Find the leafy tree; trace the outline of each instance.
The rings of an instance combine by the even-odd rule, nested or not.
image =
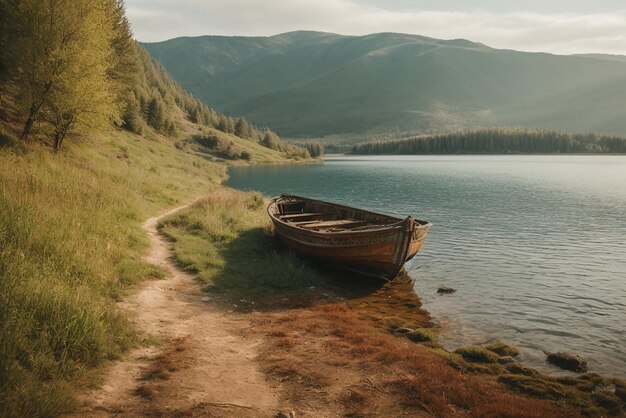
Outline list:
[[[112,82],[118,98],[124,103],[123,108],[127,109],[130,101],[136,101],[135,97],[131,95],[132,90],[138,83],[138,64],[137,47],[133,38],[129,23],[125,13],[125,5],[123,0],[108,0],[113,2],[110,6],[110,17],[112,25],[111,30],[111,52],[107,74]]]
[[[15,0],[0,0],[0,118],[3,108],[4,86],[2,83],[6,81],[9,75],[10,62],[11,60],[10,54],[11,50],[9,47],[9,34],[12,29],[11,27],[10,10],[16,7]]]
[[[216,128],[221,131],[225,133],[228,133],[233,134],[235,131],[235,125],[233,119],[227,116],[223,115],[219,115],[218,120],[218,122]]]
[[[251,127],[250,125],[245,119],[240,117],[237,121],[235,125],[234,130],[235,135],[241,138],[247,139],[250,137],[251,133]]]
[[[324,149],[323,145],[317,142],[308,142],[304,144],[304,148],[308,151],[311,157],[316,158],[324,155]]]
[[[268,129],[269,130],[266,130],[263,137],[261,141],[261,145],[265,146],[265,147],[276,150],[280,149],[280,141],[277,135],[273,132]]]
[[[115,99],[107,73],[111,52],[112,0],[20,0],[14,8],[8,11],[8,18],[16,30],[12,31],[9,56],[13,57],[12,70],[17,82],[16,98],[18,107],[26,117],[20,137],[27,138],[35,122],[44,119],[52,123],[55,134],[55,149],[59,147],[68,131],[76,124],[95,125],[101,126],[106,121],[119,120],[120,109],[114,103]]]
[[[157,97],[153,97],[147,104],[146,119],[149,126],[158,131],[160,131],[164,122],[165,116],[163,105]]]
[[[0,82],[4,81],[8,73],[10,58],[8,54],[10,50],[8,47],[9,35],[11,28],[9,15],[12,8],[16,7],[15,1],[5,0],[0,0]]]
[[[139,101],[133,96],[135,95],[131,93],[126,101],[126,106],[122,118],[122,127],[133,133],[141,134],[143,130],[143,124],[141,116],[141,110]]]
[[[49,94],[49,100],[44,104],[44,118],[54,126],[54,149],[58,150],[68,132],[76,125],[80,125],[96,128],[106,128],[111,122],[120,123],[121,104],[111,85],[108,72],[111,53],[111,31],[106,28],[111,24],[110,5],[109,0],[90,1],[86,0],[72,1],[73,10],[64,12],[73,17],[69,23],[74,23],[77,37],[76,41],[68,44],[63,51],[66,60],[63,71],[55,82],[56,86]]]

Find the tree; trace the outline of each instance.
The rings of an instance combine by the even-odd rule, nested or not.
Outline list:
[[[158,131],[160,131],[163,125],[165,116],[163,106],[160,100],[155,96],[148,102],[147,109],[146,119],[149,126]]]
[[[251,128],[248,122],[243,118],[239,118],[236,123],[235,126],[235,135],[241,138],[248,139],[250,136],[251,132]]]
[[[276,150],[280,149],[280,141],[277,135],[273,132],[268,129],[265,132],[260,144],[268,148]]]
[[[133,133],[141,134],[143,126],[141,115],[141,110],[139,101],[135,97],[132,92],[126,100],[126,106],[122,118],[122,127]]]
[[[15,29],[11,27],[10,11],[16,7],[15,0],[0,0],[0,109],[5,108],[2,104],[4,92],[3,89],[4,85],[3,84],[8,78],[10,74],[9,72],[11,59],[10,54],[11,50],[9,47],[9,39],[10,33]]]
[[[235,130],[235,124],[232,118],[227,116],[224,116],[225,124],[225,132],[230,134],[234,134]]]
[[[324,153],[324,149],[323,145],[317,142],[308,142],[304,144],[304,148],[308,151],[310,156],[314,158],[321,157]]]
[[[112,83],[119,100],[123,103],[121,108],[128,108],[130,101],[137,101],[131,93],[133,89],[138,83],[138,64],[137,47],[133,39],[132,34],[128,20],[125,15],[125,5],[123,0],[107,0],[112,3],[109,7],[110,11],[111,29],[111,53],[109,59],[109,66],[107,74]]]
[[[107,71],[111,54],[112,0],[21,0],[9,13],[8,18],[17,29],[11,35],[9,56],[13,57],[12,70],[17,82],[16,104],[26,117],[21,135],[22,139],[28,138],[34,122],[44,119],[52,123],[55,131],[55,149],[60,146],[66,134],[75,124],[101,125],[106,121],[119,121],[120,109],[114,102],[116,98],[112,91]]]
[[[11,50],[8,48],[9,44],[9,36],[11,29],[11,21],[9,17],[10,10],[16,6],[15,1],[5,0],[0,0],[0,82],[4,81],[8,74],[9,64],[10,58],[8,53]]]
[[[111,122],[121,124],[122,104],[115,88],[110,81],[109,70],[111,51],[111,2],[107,0],[72,0],[72,11],[64,11],[73,18],[67,23],[75,24],[76,41],[67,44],[62,52],[65,56],[64,68],[55,81],[55,86],[50,92],[43,108],[44,118],[54,126],[54,149],[59,150],[67,134],[76,124],[93,128],[107,128]],[[51,3],[68,1],[66,0],[50,0]]]

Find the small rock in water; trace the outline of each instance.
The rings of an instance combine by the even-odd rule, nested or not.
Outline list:
[[[582,357],[578,355],[568,353],[560,352],[555,353],[547,353],[547,360],[551,363],[563,369],[572,371],[577,372],[587,372],[587,360]]]
[[[203,302],[209,302],[210,300],[210,298],[206,296],[204,297],[202,297],[201,300]]]
[[[437,293],[442,294],[451,294],[457,291],[456,290],[456,289],[446,285],[443,285],[438,288]]]

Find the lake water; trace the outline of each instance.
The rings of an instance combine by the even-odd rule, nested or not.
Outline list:
[[[497,339],[514,344],[522,350],[522,360],[530,365],[554,372],[558,371],[546,364],[543,351],[569,351],[588,357],[591,371],[611,375],[626,376],[626,156],[400,156],[346,157],[327,157],[323,164],[309,165],[239,167],[231,169],[228,185],[238,188],[256,190],[268,195],[294,193],[399,215],[410,215],[434,223],[421,252],[406,266],[425,307],[442,327],[440,339],[447,348],[469,343],[481,343]],[[453,295],[436,295],[436,289],[444,283],[458,289]]]

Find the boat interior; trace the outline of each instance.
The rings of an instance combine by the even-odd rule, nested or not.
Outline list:
[[[286,198],[282,197],[276,203],[275,217],[294,226],[308,230],[328,232],[357,231],[376,229],[402,221],[402,219],[373,213],[352,208],[318,201],[295,198]]]

